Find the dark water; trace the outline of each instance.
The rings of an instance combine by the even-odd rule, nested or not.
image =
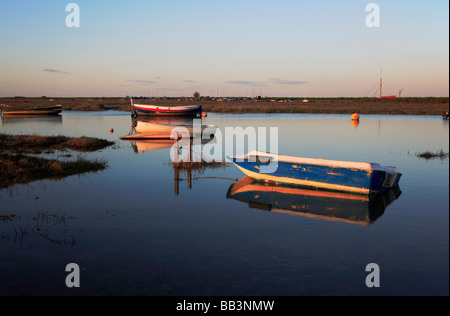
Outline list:
[[[362,221],[354,216],[336,214],[348,207],[335,197],[329,197],[318,207],[316,197],[295,191],[276,195],[278,199],[288,196],[291,204],[295,203],[306,210],[284,212],[281,203],[270,211],[269,205],[231,198],[229,188],[245,176],[236,168],[229,165],[189,173],[180,171],[180,181],[174,181],[175,171],[169,163],[171,147],[135,153],[132,143],[118,140],[120,136],[128,135],[132,122],[128,115],[114,112],[90,113],[64,112],[61,118],[2,119],[0,133],[81,136],[93,136],[116,141],[116,145],[100,152],[83,155],[89,158],[106,158],[110,167],[102,172],[66,178],[59,181],[44,180],[0,190],[0,215],[16,215],[0,222],[0,295],[271,295],[278,296],[317,295],[449,295],[449,159],[424,160],[415,156],[416,152],[449,150],[449,126],[439,117],[387,116],[362,116],[359,126],[353,126],[347,115],[210,115],[203,123],[218,125],[222,131],[227,127],[278,127],[279,153],[285,155],[342,160],[373,162],[395,166],[404,174],[400,184],[401,195],[386,202],[381,210],[378,203],[374,217],[369,218],[367,204],[357,206],[362,214]],[[67,289],[65,266],[76,262],[81,268],[81,288]],[[368,288],[365,282],[368,272],[364,271],[370,262],[380,266],[381,288]],[[322,214],[314,214],[320,207]]]

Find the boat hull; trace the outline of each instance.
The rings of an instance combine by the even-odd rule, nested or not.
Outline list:
[[[251,157],[257,155],[264,156],[265,153],[254,153],[243,157],[232,157],[232,162],[243,172],[248,176],[254,179],[262,181],[293,185],[296,185],[336,191],[348,192],[367,195],[378,192],[383,192],[397,185],[400,179],[401,174],[397,172],[396,168],[390,167],[382,167],[378,164],[329,161],[318,159],[305,159],[292,157],[273,155],[276,159],[271,162],[276,165],[276,170],[272,173],[261,173],[262,167],[267,167],[269,163],[263,163],[264,159],[251,159]]]
[[[133,111],[135,115],[140,116],[196,116],[200,116],[202,112],[202,106],[179,106],[169,107],[152,105],[148,105],[133,103]]]

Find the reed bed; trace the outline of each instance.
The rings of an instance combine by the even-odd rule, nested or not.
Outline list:
[[[16,153],[39,153],[43,151],[54,150],[64,150],[68,149],[77,151],[88,152],[96,151],[105,148],[114,144],[113,142],[101,139],[89,137],[84,137],[72,138],[64,136],[51,136],[29,135],[10,135],[0,134],[0,152],[5,150],[12,151]]]
[[[50,179],[57,180],[68,176],[90,172],[96,172],[107,168],[107,164],[106,160],[99,159],[89,160],[80,156],[74,161],[62,161],[51,159],[47,159],[18,154],[2,153],[0,156],[0,188],[5,188],[15,184],[23,184],[42,179]]]
[[[81,152],[93,152],[115,144],[106,140],[88,137],[71,138],[64,136],[15,135],[8,135],[0,134],[0,188],[5,188],[15,184],[23,184],[42,179],[60,179],[68,176],[90,172],[96,172],[107,168],[107,161],[104,159],[99,159],[89,160],[79,155],[76,159],[68,161],[61,161],[57,159],[49,159],[33,156],[37,154],[53,152],[53,150],[63,151],[70,150]],[[65,155],[66,158],[72,155]]]

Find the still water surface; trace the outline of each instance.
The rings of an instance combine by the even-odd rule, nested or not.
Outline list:
[[[0,295],[290,295],[449,295],[449,159],[423,160],[415,156],[416,152],[449,150],[449,125],[439,117],[391,116],[362,116],[359,126],[353,126],[347,115],[210,115],[202,123],[217,125],[223,132],[226,127],[279,127],[279,154],[315,158],[371,162],[395,166],[404,174],[400,184],[401,196],[387,197],[376,204],[330,196],[317,197],[317,192],[284,191],[265,193],[262,187],[251,187],[255,190],[234,197],[233,184],[245,177],[237,168],[229,165],[188,173],[181,170],[178,176],[170,164],[170,147],[136,153],[133,143],[118,140],[131,130],[131,118],[125,112],[64,112],[60,118],[1,119],[0,133],[81,136],[97,137],[116,141],[115,145],[99,152],[83,155],[89,158],[106,158],[109,166],[105,171],[66,178],[59,181],[44,180],[0,190],[0,215],[15,214],[10,220],[0,221]],[[81,288],[67,289],[65,266],[76,262],[81,268]],[[381,270],[381,288],[366,288],[366,265],[377,262]]]

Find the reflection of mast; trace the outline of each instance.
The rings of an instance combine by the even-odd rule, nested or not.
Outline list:
[[[180,168],[174,167],[174,190],[175,196],[178,196],[179,192],[179,180],[180,182],[179,174],[180,170],[178,169]]]
[[[203,174],[208,169],[224,168],[224,162],[220,161],[207,161],[203,159],[202,155],[195,151],[195,146],[192,139],[189,140],[178,141],[176,146],[173,146],[174,154],[174,160],[170,163],[174,170],[174,192],[177,197],[179,194],[179,185],[180,181],[187,181],[187,185],[189,189],[193,189],[193,180],[201,179],[195,174]],[[206,144],[207,144],[215,140],[204,140]],[[183,151],[180,153],[180,149]]]
[[[178,167],[174,167],[174,192],[175,196],[178,196],[179,194],[179,184],[183,179],[180,178],[180,172],[182,168]],[[185,169],[187,173],[188,189],[192,189],[192,168],[189,168]]]
[[[192,169],[188,169],[188,188],[191,189],[192,189]]]
[[[381,124],[381,120],[379,120],[378,123],[378,139],[380,139],[380,134]]]

